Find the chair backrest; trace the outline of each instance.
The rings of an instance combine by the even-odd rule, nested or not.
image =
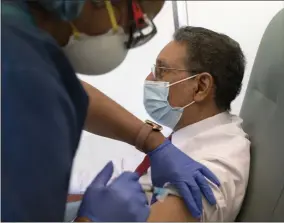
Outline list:
[[[236,221],[284,221],[284,9],[281,9],[272,20],[266,29],[260,44],[255,60],[248,86],[240,115],[244,119],[243,127],[250,137],[252,143],[251,150],[251,158],[250,177],[246,196],[240,213]]]

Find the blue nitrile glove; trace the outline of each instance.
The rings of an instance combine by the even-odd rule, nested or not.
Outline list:
[[[110,183],[109,185],[106,185],[112,176],[113,170],[113,165],[110,161],[97,176],[89,186],[86,191],[83,198],[82,203],[79,209],[78,214],[79,217],[87,217],[89,220],[103,222],[101,221],[114,222],[124,221],[127,222],[145,222],[150,214],[150,210],[145,193],[138,181],[139,177],[137,173],[129,172],[124,172]]]
[[[205,177],[218,186],[220,186],[220,183],[215,175],[207,168],[203,165],[195,161],[188,156],[177,148],[167,139],[165,142],[152,152],[148,153],[150,159],[151,167],[151,174],[152,182],[155,187],[163,187],[165,183],[169,183],[175,187],[178,191],[181,196],[184,200],[192,216],[196,218],[200,218],[202,213],[202,193],[211,205],[216,205],[216,200],[212,191]]]

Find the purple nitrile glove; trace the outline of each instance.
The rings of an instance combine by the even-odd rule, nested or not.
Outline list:
[[[108,185],[107,184],[111,177],[113,172],[113,163],[109,162],[97,176],[89,186],[86,191],[83,198],[82,203],[79,209],[78,214],[79,217],[86,217],[92,221],[97,221],[118,222],[122,221],[127,222],[145,222],[150,214],[150,210],[146,196],[139,182],[138,183],[139,177],[137,173],[129,172],[125,172],[123,173],[115,179]]]
[[[169,183],[175,187],[178,191],[180,195],[184,200],[186,205],[193,217],[200,218],[202,213],[202,193],[211,205],[215,205],[216,201],[213,192],[208,183],[206,178],[220,187],[220,183],[217,178],[208,168],[194,160],[177,148],[168,140],[167,140],[156,149],[148,154],[150,159],[151,167],[151,174],[152,182],[155,187],[163,187],[167,183]]]

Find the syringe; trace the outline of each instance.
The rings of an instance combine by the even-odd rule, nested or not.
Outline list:
[[[143,191],[149,193],[153,193],[153,197],[154,195],[158,201],[163,202],[166,197],[170,194],[170,190],[166,188],[164,188],[156,187],[148,185],[144,185],[142,184]]]

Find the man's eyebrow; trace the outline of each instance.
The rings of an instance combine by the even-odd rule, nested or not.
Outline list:
[[[170,67],[167,63],[166,61],[159,59],[158,58],[156,62],[157,66],[164,67],[170,68],[168,67]]]

